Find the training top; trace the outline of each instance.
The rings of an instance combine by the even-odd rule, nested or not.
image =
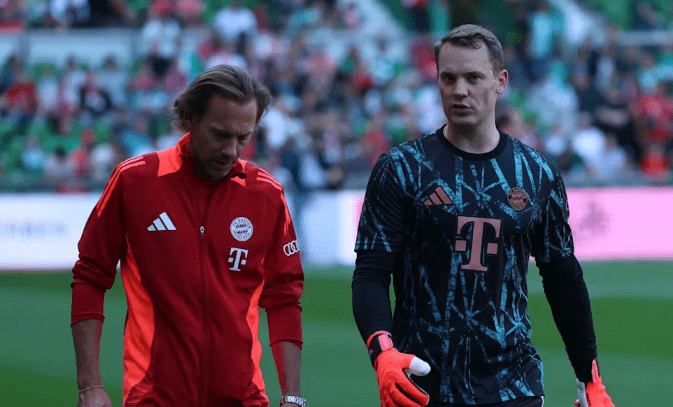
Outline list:
[[[281,185],[265,171],[246,161],[238,160],[224,179],[202,180],[197,177],[188,147],[189,133],[173,148],[129,159],[117,166],[85,226],[79,245],[79,259],[73,268],[72,323],[94,318],[103,319],[103,293],[113,285],[117,264],[121,260],[121,274],[127,298],[128,311],[124,332],[124,363],[123,406],[269,406],[259,364],[262,350],[258,335],[259,306],[266,308],[271,345],[283,340],[302,345],[300,296],[303,290],[303,273],[294,229]]]
[[[557,169],[549,159],[517,140],[501,132],[497,148],[485,154],[465,153],[454,146],[444,137],[441,128],[434,133],[400,145],[381,155],[370,176],[360,220],[355,248],[359,254],[375,251],[399,254],[403,264],[392,272],[396,298],[391,332],[396,345],[401,352],[414,354],[429,363],[432,369],[427,377],[414,377],[414,381],[427,391],[434,402],[476,404],[496,403],[520,397],[543,395],[542,363],[531,343],[531,328],[527,305],[526,275],[531,254],[539,262],[550,263],[573,257],[573,241],[568,221],[568,205],[564,185]]]

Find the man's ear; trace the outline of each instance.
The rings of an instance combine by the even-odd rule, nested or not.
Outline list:
[[[502,94],[505,90],[508,84],[508,78],[509,74],[507,70],[503,69],[504,70],[501,70],[496,79],[497,83],[496,91],[498,94]]]

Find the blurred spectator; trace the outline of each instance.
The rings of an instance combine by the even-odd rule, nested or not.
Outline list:
[[[67,154],[64,148],[59,146],[47,158],[44,165],[44,176],[47,181],[55,185],[57,190],[62,189],[64,185],[75,176],[75,166],[68,158]]]
[[[188,28],[202,26],[202,15],[204,8],[203,0],[177,0],[176,5],[176,15],[183,23]]]
[[[401,2],[408,12],[411,22],[412,30],[418,33],[428,33],[430,29],[430,15],[428,9],[429,0],[401,0]]]
[[[102,69],[96,74],[97,82],[100,86],[109,96],[114,107],[124,106],[127,102],[126,90],[128,79],[126,71],[119,66],[115,57],[113,56],[108,56],[104,61]]]
[[[4,92],[11,83],[13,83],[17,74],[25,69],[22,57],[18,54],[12,54],[8,59],[0,73],[0,94]]]
[[[69,159],[74,169],[74,172],[77,177],[81,179],[89,179],[91,167],[90,164],[90,156],[94,146],[95,136],[93,130],[87,128],[82,130],[80,134],[81,144],[70,154]]]
[[[179,23],[174,17],[172,13],[172,2],[166,1],[166,5],[160,1],[155,1],[150,9],[150,14],[148,19],[143,26],[140,33],[141,37],[140,52],[142,56],[147,56],[152,55],[165,60],[170,60],[177,56],[177,41],[183,31]]]
[[[628,174],[629,168],[629,160],[625,150],[618,144],[617,137],[614,133],[605,133],[605,142],[603,150],[598,158],[598,162],[593,166],[592,171],[600,183],[614,185],[623,182],[631,176]]]
[[[65,28],[81,26],[84,26],[88,23],[90,15],[89,0],[50,0],[49,3],[48,14],[44,23],[47,26]]]
[[[0,32],[20,32],[24,27],[24,23],[26,16],[25,4],[23,0],[0,0]]]
[[[601,165],[601,159],[604,153],[606,143],[604,133],[592,124],[592,117],[590,113],[584,112],[578,116],[578,129],[572,137],[571,144],[572,151],[581,158],[587,171],[589,176],[596,180],[597,177],[596,168]]]
[[[120,27],[122,26],[131,25],[135,19],[135,14],[129,6],[128,2],[123,0],[88,0],[89,14],[88,27]]]
[[[633,8],[632,19],[632,28],[635,30],[656,30],[663,29],[665,25],[665,19],[662,14],[655,10],[655,9],[649,0],[635,0],[632,4]]]
[[[555,30],[554,23],[549,7],[546,0],[537,0],[535,3],[535,9],[528,17],[528,42],[527,53],[530,61],[529,74],[533,81],[536,81],[543,78],[548,72],[548,62],[553,54]]]
[[[42,175],[41,174],[45,164],[45,154],[37,138],[33,135],[29,135],[26,140],[26,145],[21,155],[21,164],[24,170],[29,173]]]
[[[635,103],[636,118],[641,138],[644,143],[650,144],[654,143],[662,145],[670,142],[673,138],[673,101],[667,91],[667,83],[661,82],[657,85],[655,93],[644,94],[637,99]]]
[[[638,83],[643,93],[653,93],[660,80],[659,75],[659,68],[653,55],[649,52],[643,52],[641,55],[641,63],[637,71],[637,75]]]
[[[24,71],[19,71],[16,75],[14,82],[8,86],[0,99],[0,109],[5,114],[7,114],[21,125],[27,125],[33,118],[38,109],[38,100],[36,86],[34,82],[30,79]]]
[[[382,154],[390,149],[391,147],[388,135],[385,132],[384,128],[386,117],[386,113],[383,111],[372,117],[369,126],[361,138],[359,143],[360,151],[360,157],[365,160],[370,170],[372,169],[380,156]]]
[[[176,95],[186,87],[188,83],[188,78],[186,74],[180,69],[179,65],[178,60],[173,60],[163,80],[163,90],[172,95]]]
[[[39,70],[36,83],[37,89],[39,110],[41,114],[49,116],[57,115],[59,112],[61,101],[59,97],[59,82],[57,78],[57,74],[54,67],[49,65],[45,65]]]
[[[587,73],[578,73],[573,76],[572,80],[578,103],[578,112],[588,112],[593,115],[598,106],[603,105],[603,97],[600,91],[597,89]]]
[[[99,118],[111,112],[113,107],[112,99],[107,91],[102,87],[98,85],[95,75],[94,70],[88,70],[85,81],[79,91],[79,106],[82,112],[90,115],[94,118]]]
[[[130,81],[129,88],[131,92],[148,91],[154,87],[156,80],[152,68],[150,60],[144,60],[137,71],[133,76]]]
[[[657,183],[665,183],[670,181],[671,177],[671,163],[669,157],[666,156],[664,148],[661,144],[648,144],[640,165],[643,174],[647,180]]]
[[[598,106],[595,112],[596,125],[606,134],[615,134],[619,145],[623,147],[629,154],[632,159],[639,160],[641,153],[641,148],[638,142],[633,115],[619,89],[614,85],[608,88],[604,94],[604,100],[602,104]]]
[[[249,8],[242,6],[240,0],[232,0],[229,7],[225,7],[214,16],[213,26],[224,41],[232,44],[236,44],[242,36],[252,37],[257,32],[257,22],[254,13]]]
[[[61,78],[62,96],[62,101],[64,104],[64,108],[67,112],[71,112],[80,105],[80,90],[84,84],[87,77],[86,72],[82,67],[78,65],[75,57],[72,56],[67,59],[65,70]]]

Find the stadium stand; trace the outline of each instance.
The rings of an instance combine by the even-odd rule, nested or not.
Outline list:
[[[673,10],[662,1],[637,1],[635,15],[627,2],[556,0],[485,1],[407,0],[305,0],[235,1],[170,0],[82,1],[67,9],[57,9],[54,1],[8,1],[0,16],[0,189],[6,191],[43,190],[71,191],[100,190],[115,164],[127,157],[170,146],[180,135],[171,128],[169,110],[173,97],[203,69],[218,63],[242,64],[270,87],[275,98],[255,143],[244,154],[276,174],[290,192],[363,187],[376,156],[391,146],[434,130],[444,120],[435,81],[433,44],[449,27],[468,22],[485,25],[502,37],[511,83],[500,103],[498,123],[503,130],[556,158],[569,185],[670,184],[673,153],[673,40]]]

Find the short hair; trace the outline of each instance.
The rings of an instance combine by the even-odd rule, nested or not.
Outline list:
[[[217,95],[241,103],[246,103],[253,100],[257,101],[257,113],[256,122],[258,123],[272,100],[269,90],[259,81],[254,78],[242,68],[234,66],[221,64],[213,67],[199,74],[181,94],[177,96],[173,104],[173,120],[175,127],[182,131],[187,131],[187,120],[200,121],[205,114],[213,95]]]
[[[455,46],[478,49],[484,44],[486,45],[488,50],[493,69],[496,74],[502,70],[503,66],[503,51],[501,43],[495,35],[490,31],[480,26],[467,24],[456,27],[434,44],[435,58],[438,72],[439,70],[439,55],[442,48],[447,42]]]

